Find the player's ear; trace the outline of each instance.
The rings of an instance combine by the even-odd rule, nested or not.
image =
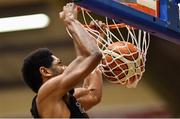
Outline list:
[[[52,75],[50,70],[47,68],[43,66],[42,65],[39,69],[39,70],[41,74],[42,75],[46,77],[48,77]]]

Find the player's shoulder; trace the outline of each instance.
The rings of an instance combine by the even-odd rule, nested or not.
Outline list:
[[[46,98],[52,98],[50,97],[54,98],[52,99],[59,98],[63,97],[66,92],[64,91],[62,90],[64,89],[60,89],[61,85],[60,81],[55,78],[51,78],[53,79],[50,79],[43,84],[40,88],[37,95],[38,99],[41,99],[39,100]]]

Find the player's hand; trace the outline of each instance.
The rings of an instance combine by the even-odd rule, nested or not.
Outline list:
[[[102,39],[103,38],[106,36],[106,31],[107,27],[105,23],[101,21],[95,20],[96,21],[91,21],[89,25],[90,28],[97,31],[97,33],[96,31],[98,37],[99,35]],[[97,42],[98,40],[98,46],[101,47],[102,45],[103,44],[104,44],[101,38],[100,40],[97,36],[96,40]]]
[[[103,30],[104,32],[107,27],[106,24],[101,21],[95,20],[96,21],[91,21],[89,25],[89,27],[93,29],[98,31],[99,33],[103,33]],[[95,22],[96,22],[96,23],[95,24]]]
[[[77,18],[77,9],[74,3],[67,3],[66,6],[63,7],[63,11],[59,13],[59,15],[60,19],[64,20],[66,22],[70,21]]]

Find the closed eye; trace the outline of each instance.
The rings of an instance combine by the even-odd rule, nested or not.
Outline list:
[[[58,61],[57,63],[58,65],[62,65],[62,61]]]

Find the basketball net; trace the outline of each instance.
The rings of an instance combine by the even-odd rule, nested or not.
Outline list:
[[[109,81],[109,82],[122,85],[129,88],[135,88],[142,76],[145,71],[145,65],[147,52],[150,42],[150,34],[142,30],[135,28],[132,27],[123,23],[119,24],[115,22],[115,20],[105,17],[103,22],[106,24],[106,28],[104,29],[101,28],[93,16],[93,13],[90,12],[83,8],[77,8],[82,10],[82,17],[83,21],[81,21],[82,25],[85,26],[84,29],[89,32],[91,36],[95,39],[96,39],[97,43],[101,45],[100,49],[103,55],[103,60],[106,56],[107,55],[111,55],[113,59],[112,62],[107,62],[105,63],[110,63],[114,62],[116,63],[116,67],[110,68],[112,67],[107,68],[111,70],[107,70],[103,68],[105,64],[101,63],[99,64],[99,68],[101,69],[104,76],[111,78],[116,78],[116,81],[107,80]],[[133,61],[128,61],[127,59],[123,58],[123,54],[118,54],[113,51],[114,50],[109,50],[107,47],[111,44],[115,42],[123,42],[121,41],[128,42],[134,44],[137,48],[138,49],[136,53],[138,52],[139,57],[137,59],[133,59]],[[134,67],[132,68],[124,69],[115,61],[120,58],[124,60],[122,61],[129,66]],[[124,74],[126,76],[125,77],[121,79],[117,78],[122,74],[116,75],[112,70],[116,68],[120,68]],[[98,31],[93,29],[89,25],[89,21],[93,21],[98,28]],[[114,75],[112,76],[108,76],[106,72],[110,72]],[[135,80],[133,82],[129,80],[134,76]],[[130,55],[132,55],[132,51],[128,49]],[[101,37],[103,33],[104,37]],[[128,71],[130,73],[124,73]],[[71,36],[70,32],[69,35]]]

